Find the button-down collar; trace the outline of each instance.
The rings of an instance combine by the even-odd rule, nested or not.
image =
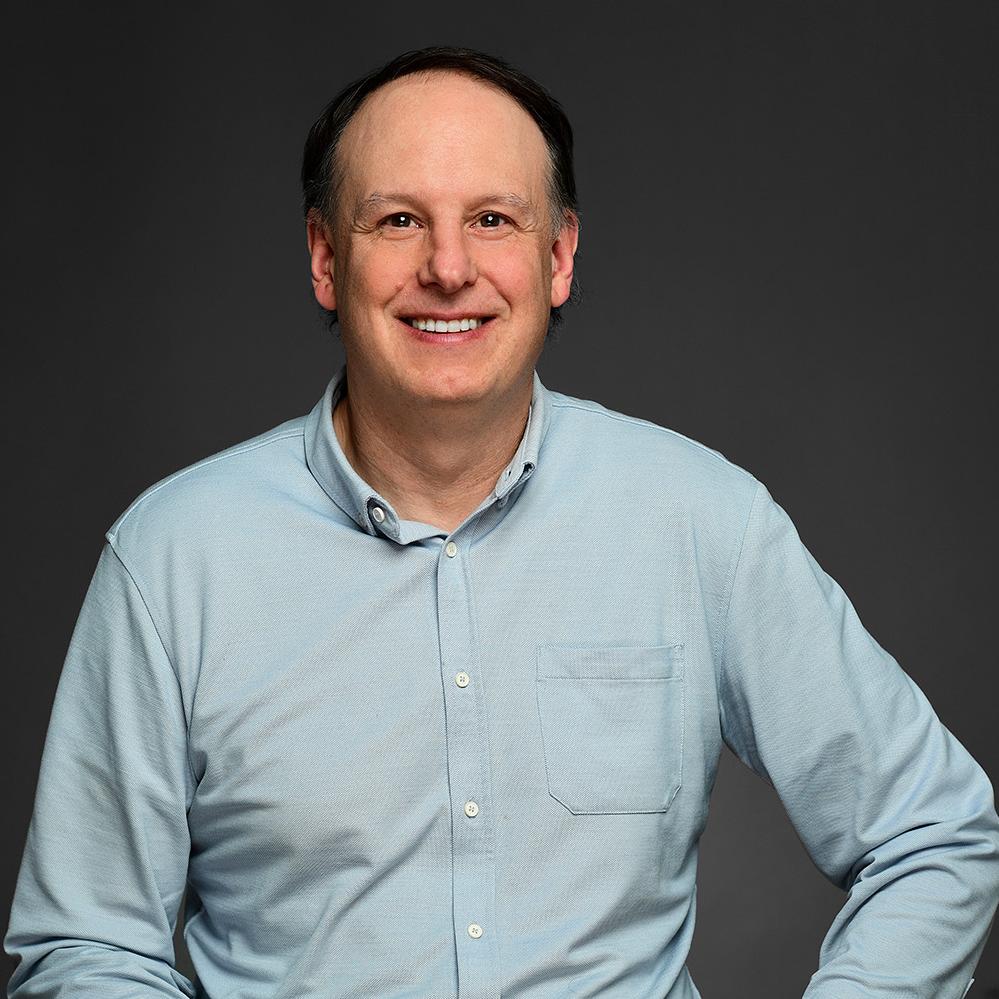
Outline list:
[[[323,395],[309,414],[305,426],[306,459],[312,473],[332,500],[366,532],[373,535],[382,534],[402,544],[442,532],[437,528],[400,518],[391,503],[360,476],[347,459],[334,428],[332,414],[346,387],[346,366],[344,362],[329,382]],[[493,490],[476,511],[495,502],[504,505],[515,495],[514,490],[529,478],[538,463],[540,450],[551,419],[551,396],[535,370],[533,374],[533,392],[526,427],[514,457],[501,473]]]

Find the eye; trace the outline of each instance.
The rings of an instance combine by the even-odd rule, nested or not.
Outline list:
[[[487,212],[478,217],[483,228],[499,228],[501,223],[508,222],[505,216],[492,212]]]
[[[416,225],[415,220],[407,213],[395,213],[384,218],[382,223],[388,222],[390,227],[399,229],[412,227],[411,224]]]

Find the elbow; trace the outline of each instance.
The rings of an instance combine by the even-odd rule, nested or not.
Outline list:
[[[971,817],[952,826],[952,837],[955,842],[955,857],[961,859],[963,868],[967,871],[967,886],[970,893],[980,904],[993,909],[999,904],[999,819],[989,785],[987,798]]]
[[[991,878],[991,889],[994,901],[999,905],[999,818],[994,808],[989,819],[989,827],[987,831]]]

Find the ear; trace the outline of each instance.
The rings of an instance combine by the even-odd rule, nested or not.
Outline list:
[[[579,221],[575,213],[570,213],[564,222],[552,247],[551,303],[553,307],[561,306],[569,298],[574,266],[574,256],[578,244],[579,230]]]
[[[311,274],[314,293],[319,304],[329,311],[336,310],[336,298],[333,269],[334,251],[330,235],[318,212],[312,210],[307,221],[307,243],[311,261]]]

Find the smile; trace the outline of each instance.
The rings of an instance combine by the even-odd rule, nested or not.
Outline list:
[[[487,316],[479,318],[466,318],[447,320],[436,320],[432,318],[405,318],[402,320],[415,328],[428,332],[442,333],[474,330],[494,317]]]

